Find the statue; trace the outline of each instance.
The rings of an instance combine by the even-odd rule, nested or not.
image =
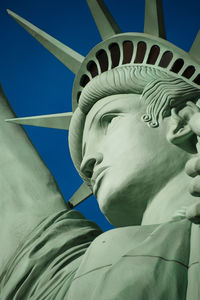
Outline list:
[[[73,90],[73,112],[51,115],[21,118],[15,118],[2,92],[1,95],[1,135],[3,142],[2,149],[1,188],[3,197],[1,205],[2,214],[0,224],[4,229],[0,236],[2,247],[0,256],[2,268],[0,284],[2,300],[15,299],[67,299],[71,300],[86,299],[138,299],[181,299],[194,300],[199,299],[200,208],[199,199],[200,194],[199,175],[199,148],[200,124],[199,120],[200,76],[198,43],[200,38],[199,33],[189,53],[187,53],[165,40],[165,33],[161,1],[146,1],[144,33],[122,33],[102,1],[87,0],[88,4],[101,34],[103,41],[91,50],[86,58],[56,40],[14,13],[7,11],[11,16],[51,52],[76,74]],[[72,160],[84,183],[70,201],[66,204],[53,177],[26,136],[22,128],[8,122],[65,129],[69,129],[69,144]],[[92,194],[96,196],[100,209],[115,229],[102,233],[96,224],[87,220],[72,208]]]

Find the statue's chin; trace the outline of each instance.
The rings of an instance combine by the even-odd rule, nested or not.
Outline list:
[[[133,199],[129,199],[124,196],[126,194],[122,192],[122,188],[121,190],[114,190],[105,189],[104,191],[103,185],[99,190],[97,196],[97,200],[101,211],[109,222],[114,226],[116,227],[120,227],[136,225],[140,225],[142,220],[143,213],[144,213],[142,205],[138,206]],[[137,207],[137,209],[134,208]]]
[[[95,187],[95,194],[101,211],[111,224],[118,227],[123,226],[139,225],[141,223],[145,209],[146,209],[150,194],[154,187],[153,182],[144,180],[143,172],[139,169],[133,170],[129,168],[130,172],[129,173],[126,167],[126,172],[121,168],[111,168],[99,179]]]

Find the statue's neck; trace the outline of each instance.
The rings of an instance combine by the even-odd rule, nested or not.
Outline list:
[[[195,196],[190,195],[189,190],[189,186],[192,179],[183,171],[182,171],[167,183],[164,187],[154,198],[148,205],[146,210],[143,216],[142,225],[146,225],[153,224],[163,223],[171,220],[173,216],[177,214],[180,210],[193,204],[199,202],[199,198],[193,197]]]

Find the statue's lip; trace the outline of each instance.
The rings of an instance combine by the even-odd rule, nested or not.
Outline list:
[[[97,179],[101,173],[105,171],[105,170],[109,168],[108,166],[103,166],[105,167],[101,167],[94,172],[91,179],[91,184],[94,188],[95,183],[97,183]]]

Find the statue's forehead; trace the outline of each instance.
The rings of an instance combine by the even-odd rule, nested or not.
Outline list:
[[[88,114],[86,118],[83,134],[82,144],[84,149],[85,145],[85,144],[88,137],[88,133],[92,130],[93,134],[98,134],[96,131],[96,124],[98,124],[100,119],[104,114],[111,113],[135,113],[137,114],[141,107],[140,95],[138,94],[116,94],[118,95],[114,95],[103,98],[96,103],[92,108]]]
[[[121,110],[128,111],[132,108],[136,110],[139,103],[139,101],[140,95],[136,94],[115,94],[117,95],[113,95],[105,97],[96,102],[91,109],[87,115],[86,120],[86,126],[89,125],[98,114],[102,114],[116,109],[116,112]]]

